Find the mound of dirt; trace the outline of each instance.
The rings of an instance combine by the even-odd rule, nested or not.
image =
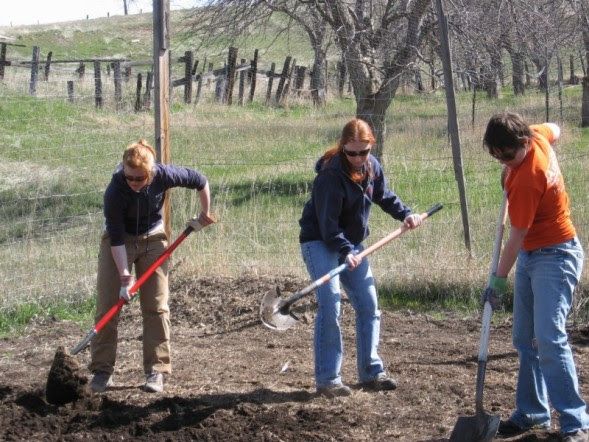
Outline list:
[[[87,385],[88,381],[87,377],[82,374],[80,366],[74,357],[67,354],[63,346],[59,346],[50,369],[46,385],[46,397],[48,402],[55,405],[62,405],[79,400],[85,397],[88,397],[90,393]]]

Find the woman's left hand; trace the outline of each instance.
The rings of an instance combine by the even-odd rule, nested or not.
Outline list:
[[[346,256],[346,260],[345,261],[348,266],[349,269],[352,270],[356,268],[361,262],[362,258],[351,253]]]
[[[422,222],[421,216],[417,214],[410,214],[403,221],[404,225],[410,229],[412,229],[416,228],[420,226]]]

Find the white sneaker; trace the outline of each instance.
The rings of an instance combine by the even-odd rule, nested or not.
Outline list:
[[[156,371],[152,371],[151,373],[146,376],[146,382],[144,386],[144,389],[149,392],[159,393],[163,391],[164,387],[163,382],[163,374]]]
[[[104,392],[107,388],[112,386],[113,384],[112,374],[102,371],[95,372],[92,380],[90,384],[92,391],[96,393],[100,393]]]

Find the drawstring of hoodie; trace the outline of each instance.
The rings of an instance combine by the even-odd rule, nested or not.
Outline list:
[[[149,213],[150,205],[149,198],[147,192],[147,188],[137,194],[136,215],[136,223],[135,244],[134,242],[135,248],[135,252],[137,253],[139,248],[138,241],[139,235],[140,237],[139,230],[139,224],[140,210],[139,206],[140,206],[141,195],[145,195],[147,202],[147,228],[145,242],[145,255],[149,250],[148,246],[149,234],[149,219],[150,211]]]

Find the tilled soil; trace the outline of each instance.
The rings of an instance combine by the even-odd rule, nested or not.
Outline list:
[[[87,331],[70,322],[47,319],[34,322],[20,336],[0,340],[0,440],[90,440],[321,441],[446,441],[460,415],[474,415],[474,391],[480,330],[479,318],[449,313],[434,316],[406,311],[383,311],[380,353],[390,372],[399,382],[399,388],[391,392],[365,392],[356,385],[353,309],[345,302],[342,318],[346,350],[343,372],[344,381],[355,388],[351,397],[331,399],[314,396],[312,339],[313,297],[309,296],[296,305],[304,320],[286,332],[271,331],[260,324],[258,313],[260,300],[267,291],[278,286],[284,291],[296,291],[309,282],[290,278],[243,278],[239,279],[207,278],[195,280],[175,280],[171,298],[174,373],[167,377],[164,394],[145,393],[142,389],[141,320],[137,302],[123,308],[119,330],[119,350],[113,388],[102,394],[74,394],[75,401],[55,406],[45,396],[46,381],[58,346],[70,349],[84,337]],[[484,401],[486,412],[506,417],[512,408],[517,369],[517,356],[511,345],[511,322],[495,319],[491,333]],[[589,334],[588,328],[575,328],[571,334],[583,395],[588,398]],[[554,416],[552,431],[526,434],[512,441],[558,441],[558,418]],[[88,352],[84,351],[75,357],[87,377]]]

